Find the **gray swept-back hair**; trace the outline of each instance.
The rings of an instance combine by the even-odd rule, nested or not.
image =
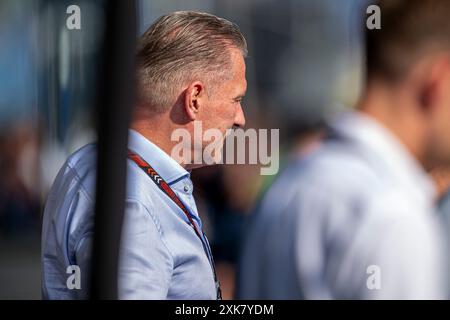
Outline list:
[[[213,87],[220,82],[233,76],[231,72],[231,57],[230,48],[235,48],[240,50],[245,58],[247,54],[247,43],[237,25],[225,19],[206,13],[190,11],[179,11],[162,16],[156,20],[140,38],[137,52],[138,68],[139,96],[156,112],[166,111],[176,100],[182,86],[195,78],[204,81]]]

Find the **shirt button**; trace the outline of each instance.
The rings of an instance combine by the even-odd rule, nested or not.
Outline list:
[[[189,185],[185,185],[184,187],[184,191],[187,192],[191,191],[190,190],[190,189]]]

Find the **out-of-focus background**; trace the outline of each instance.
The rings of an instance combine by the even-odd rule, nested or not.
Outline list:
[[[96,80],[97,66],[100,62],[99,47],[103,34],[103,1],[29,0],[2,0],[0,6],[0,175],[0,299],[40,299],[40,221],[47,193],[58,171],[68,155],[87,143],[95,141],[97,134],[95,126],[95,94],[99,84]],[[212,13],[237,23],[246,37],[249,48],[247,63],[248,92],[243,104],[248,128],[280,128],[280,164],[292,137],[300,132],[311,132],[322,124],[324,119],[335,112],[352,106],[357,98],[362,84],[362,56],[361,35],[363,15],[367,6],[367,0],[172,0],[140,0],[138,10],[138,28],[141,33],[160,15],[179,10],[197,10]],[[274,177],[260,175],[259,165],[223,165],[199,169],[192,172],[195,188],[194,193],[215,258],[225,298],[233,298],[235,267],[242,237],[245,232],[245,220],[261,193]],[[67,28],[68,7],[72,5],[78,5],[81,16],[81,30]]]

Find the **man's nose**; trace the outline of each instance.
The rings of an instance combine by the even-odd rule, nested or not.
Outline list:
[[[239,127],[242,128],[245,126],[245,116],[243,112],[242,107],[243,106],[239,105],[237,112],[235,116],[234,125]]]

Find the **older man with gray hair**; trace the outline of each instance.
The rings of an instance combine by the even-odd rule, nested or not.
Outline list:
[[[171,139],[173,131],[181,129],[194,137],[194,122],[200,121],[204,130],[217,129],[225,135],[226,131],[236,126],[242,127],[245,123],[241,102],[246,90],[245,67],[246,41],[236,25],[226,20],[209,14],[196,12],[175,12],[158,18],[141,37],[137,53],[138,61],[139,94],[129,134],[128,184],[125,202],[125,212],[119,266],[119,299],[220,299],[220,289],[209,244],[202,230],[202,222],[196,207],[189,170],[204,165],[192,160],[203,153],[207,143],[190,143],[191,150],[183,149],[191,156],[175,159],[171,156],[176,143]],[[74,299],[86,297],[92,244],[96,158],[96,144],[89,144],[71,155],[58,174],[48,197],[44,214],[42,244],[42,275],[43,297],[49,299]],[[81,270],[82,279],[80,288],[68,288],[66,269],[74,264]]]

